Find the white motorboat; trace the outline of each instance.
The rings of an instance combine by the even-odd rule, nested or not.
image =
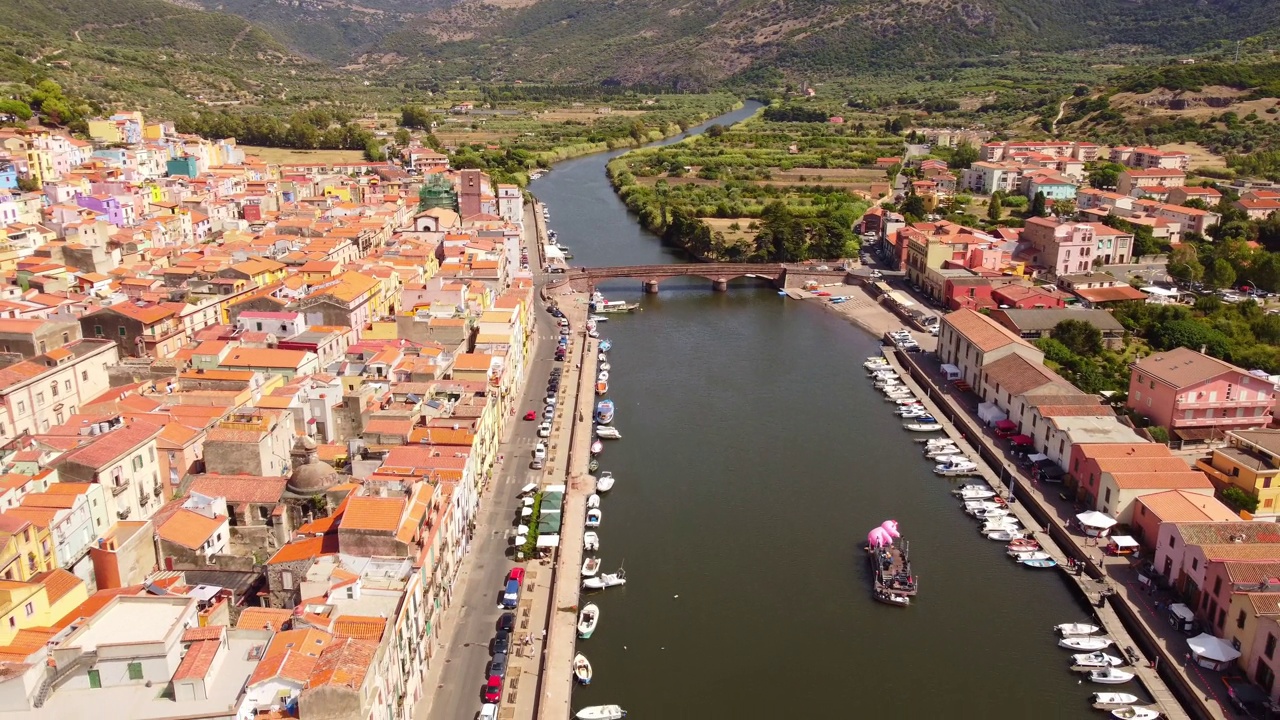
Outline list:
[[[1059,639],[1058,646],[1068,649],[1091,652],[1103,650],[1113,644],[1112,640],[1108,638],[1099,636],[1070,636]]]
[[[588,497],[586,505],[587,508],[600,508],[601,497],[597,494],[593,494]]]
[[[887,378],[891,378],[895,379],[899,377],[898,373],[891,369],[886,368],[884,369],[879,369],[875,370],[871,373],[871,377],[878,379]]]
[[[589,639],[596,628],[599,620],[600,612],[598,607],[594,603],[589,603],[583,607],[580,613],[578,624],[578,633],[580,639]]]
[[[1003,542],[1009,542],[1027,537],[1026,533],[1016,530],[998,530],[985,533],[986,537],[991,540]]]
[[[1101,631],[1100,627],[1092,624],[1084,623],[1065,623],[1054,626],[1054,630],[1064,636],[1081,636],[1097,634]]]
[[[603,444],[598,440],[593,441],[589,449],[591,455],[598,455],[603,449]]]
[[[1133,694],[1108,692],[1099,692],[1093,694],[1093,701],[1096,706],[1118,705],[1132,705],[1138,702],[1139,698]]]
[[[589,557],[584,560],[581,572],[583,577],[590,577],[594,576],[599,572],[601,561],[598,557]]]
[[[605,352],[600,352],[598,355],[598,361],[601,362],[606,362],[607,360],[607,356]]]
[[[996,491],[989,489],[962,489],[952,493],[964,500],[986,500],[996,496]]]
[[[604,471],[598,476],[596,484],[596,492],[607,492],[613,487],[615,480],[611,471]]]
[[[585,579],[582,584],[583,588],[597,590],[626,584],[625,572],[621,568],[615,573],[602,574]]]
[[[589,551],[598,551],[600,546],[598,533],[591,531],[586,531],[583,536],[583,542],[584,550]]]
[[[626,717],[627,712],[617,705],[599,705],[597,706],[589,706],[578,711],[575,716],[579,720],[620,720]]]
[[[602,520],[602,511],[598,508],[587,509],[585,526],[590,528],[599,527]]]
[[[1016,519],[1006,517],[985,521],[983,525],[980,529],[981,534],[988,535],[992,533],[1004,531],[1013,532],[1024,532],[1020,524]]]
[[[953,477],[977,475],[980,474],[979,466],[975,463],[963,456],[955,455],[950,456],[943,456],[950,461],[940,463],[934,467],[935,474],[946,477]]]
[[[573,660],[573,670],[575,678],[580,684],[585,685],[590,684],[593,674],[593,670],[591,664],[583,654],[577,653]]]
[[[596,434],[599,439],[620,439],[621,435],[617,428],[612,426],[596,426]]]
[[[1087,667],[1091,668],[1100,667],[1116,667],[1126,664],[1122,658],[1102,652],[1094,652],[1092,653],[1076,654],[1072,656],[1073,665],[1081,667]]]
[[[1091,669],[1087,674],[1088,679],[1092,682],[1103,684],[1122,684],[1130,681],[1135,677],[1135,673],[1111,667]]]
[[[1009,556],[1020,562],[1027,561],[1035,561],[1052,559],[1048,552],[1040,551],[1014,551],[1012,550],[1008,552]]]
[[[918,404],[918,399],[908,390],[904,389],[895,393],[886,393],[884,398],[886,402],[890,402],[900,404]]]
[[[1116,718],[1121,718],[1125,720],[1154,720],[1160,717],[1160,713],[1152,708],[1137,706],[1128,706],[1112,710],[1110,714]]]
[[[913,396],[908,397],[896,399],[893,401],[900,406],[905,405],[921,405],[921,401]]]
[[[1002,507],[996,507],[998,508],[981,509],[973,511],[971,515],[981,520],[988,521],[1009,516],[1011,512],[1007,509]]]
[[[916,432],[939,432],[943,430],[943,425],[936,423],[904,423],[903,428],[909,431]]]
[[[950,446],[939,446],[925,451],[924,456],[928,459],[932,459],[939,460],[943,458],[967,458],[958,447]]]
[[[603,362],[598,365],[600,370],[606,372],[611,370],[611,365],[607,362]]]
[[[590,315],[588,319],[589,321],[600,322],[605,322],[609,319],[607,315]]]
[[[903,386],[879,388],[887,399],[893,401],[910,398],[914,400],[915,397],[911,390]]]
[[[940,438],[918,439],[915,441],[926,446],[949,445],[955,445],[956,441],[950,438],[945,438]]]
[[[980,511],[1000,509],[1005,509],[1005,506],[1001,503],[990,500],[968,500],[963,503],[964,512],[973,515]]]

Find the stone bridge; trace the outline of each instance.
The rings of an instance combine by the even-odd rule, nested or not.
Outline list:
[[[781,288],[785,281],[786,269],[782,264],[716,263],[691,263],[660,265],[572,268],[551,285],[558,287],[568,283],[577,292],[589,292],[603,281],[622,278],[633,278],[642,281],[645,292],[656,293],[662,280],[677,277],[699,277],[710,281],[714,290],[725,291],[729,281],[745,277],[766,279]]]

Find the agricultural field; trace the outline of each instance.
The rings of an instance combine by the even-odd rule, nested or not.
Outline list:
[[[246,145],[239,146],[246,154],[260,157],[264,162],[282,164],[331,163],[356,163],[365,161],[363,151],[353,150],[302,150]]]

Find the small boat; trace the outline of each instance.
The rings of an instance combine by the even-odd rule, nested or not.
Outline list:
[[[601,380],[596,383],[595,387],[597,395],[605,395],[608,391],[608,384],[607,380]]]
[[[593,327],[587,330],[587,337],[592,338],[598,338],[599,336],[598,330]]]
[[[1074,665],[1082,667],[1118,667],[1126,663],[1122,658],[1102,652],[1093,652],[1073,655],[1072,660]]]
[[[597,382],[602,381],[607,381],[609,377],[609,371],[605,370],[601,370],[598,374],[597,378]]]
[[[1130,681],[1135,677],[1135,673],[1110,667],[1090,670],[1087,674],[1087,678],[1092,682],[1103,684],[1122,684]]]
[[[603,362],[607,361],[607,355],[602,352],[598,354],[598,358],[597,358],[599,362]]]
[[[879,602],[893,606],[900,607],[908,607],[910,603],[910,597],[906,595],[888,592],[883,590],[877,590],[873,592],[873,599]]]
[[[1095,706],[1131,705],[1138,702],[1139,698],[1134,695],[1126,693],[1101,692],[1093,694],[1092,698]]]
[[[595,472],[599,469],[600,465],[597,459],[592,458],[588,466],[589,472]]]
[[[596,420],[598,424],[607,425],[613,422],[615,411],[614,403],[610,400],[600,400],[596,408]]]
[[[945,458],[956,458],[948,462],[944,462],[935,466],[934,473],[944,477],[957,477],[977,475],[980,474],[979,466],[975,463],[960,455],[950,455]]]
[[[1040,547],[1039,543],[1032,539],[1019,539],[1009,543],[1009,549],[1019,548],[1024,549],[1039,549]]]
[[[1058,645],[1063,648],[1081,651],[1101,651],[1114,643],[1110,638],[1097,636],[1069,636],[1059,640]]]
[[[1022,566],[1039,569],[1047,569],[1059,566],[1057,561],[1051,558],[1039,558],[1035,559],[1021,558],[1017,560]]]
[[[598,508],[592,508],[587,510],[585,526],[593,528],[600,526],[602,519],[602,511]]]
[[[616,573],[608,574],[602,574],[585,579],[582,584],[583,588],[592,590],[605,589],[611,587],[625,585],[626,580],[624,571],[620,568]]]
[[[584,550],[589,551],[598,551],[600,546],[598,533],[591,531],[586,531],[583,536],[583,542]]]
[[[1001,529],[985,533],[986,537],[991,540],[998,541],[1007,542],[1019,539],[1025,538],[1026,534],[1018,530]]]
[[[995,491],[988,489],[984,490],[976,489],[965,489],[953,493],[962,499],[967,500],[986,500],[996,496]]]
[[[598,455],[602,451],[603,447],[603,443],[597,439],[591,445],[589,449],[592,455]]]
[[[1082,636],[1093,635],[1101,631],[1100,627],[1092,624],[1082,623],[1066,623],[1054,626],[1054,630],[1064,636]]]
[[[578,634],[580,639],[589,639],[596,628],[599,620],[600,612],[598,607],[594,603],[590,603],[583,607],[580,613],[578,624]]]
[[[1160,713],[1154,709],[1138,706],[1128,706],[1115,709],[1111,711],[1111,715],[1116,718],[1121,718],[1127,720],[1154,720],[1160,717]]]
[[[581,573],[583,577],[590,577],[594,576],[599,572],[601,561],[598,557],[589,557],[584,560]]]
[[[1035,561],[1039,561],[1052,559],[1048,553],[1043,551],[1009,551],[1008,554],[1014,559],[1019,562]]]
[[[905,390],[899,393],[887,393],[885,396],[885,402],[891,402],[900,404],[904,402],[913,403],[918,402],[913,394],[909,391]]]
[[[590,315],[588,320],[599,323],[608,321],[608,317],[604,315]]]
[[[939,446],[927,449],[924,455],[927,459],[953,458],[963,458],[968,459],[963,454],[960,449],[954,446]]]
[[[599,439],[621,439],[621,434],[614,426],[596,426],[596,434]]]
[[[602,339],[599,344],[599,350],[602,352],[607,352],[611,350],[612,346],[611,341],[607,339]]]
[[[579,720],[620,720],[626,717],[627,712],[617,705],[599,705],[597,706],[590,706],[578,711],[575,716]]]
[[[988,535],[992,533],[1004,531],[1013,532],[1023,532],[1020,522],[1015,519],[1005,518],[1002,518],[984,522],[984,524],[980,529],[981,534]]]
[[[966,513],[977,516],[977,513],[988,510],[1005,509],[1005,505],[999,502],[997,498],[988,500],[964,500],[963,507]]]
[[[630,312],[639,308],[639,303],[628,303],[624,301],[605,301],[604,303],[596,303],[595,312],[600,313],[619,313]]]
[[[605,471],[597,478],[596,487],[596,492],[607,492],[614,486],[615,479],[611,471]]]
[[[980,509],[969,513],[978,519],[987,520],[994,520],[1000,518],[1010,516],[1010,511],[1003,507],[995,507],[997,508]]]
[[[575,678],[581,685],[589,685],[592,679],[593,672],[591,664],[583,654],[577,653],[573,660],[573,670]]]
[[[611,371],[611,364],[607,362],[603,362],[598,365],[599,370],[606,372]]]
[[[600,503],[601,499],[599,495],[594,493],[588,497],[586,504],[586,508],[596,508],[600,507]]]
[[[939,432],[944,430],[943,426],[935,422],[931,423],[904,423],[903,428],[909,431],[916,432]]]

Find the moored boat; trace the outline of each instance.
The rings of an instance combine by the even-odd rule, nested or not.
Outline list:
[[[596,420],[598,424],[608,425],[614,420],[615,410],[614,404],[611,400],[605,399],[597,402],[596,413]]]
[[[621,434],[614,426],[596,426],[596,434],[599,439],[621,439]]]
[[[609,352],[612,347],[612,342],[608,339],[602,339],[599,344],[599,350],[602,352]]]
[[[598,380],[595,387],[597,395],[603,395],[607,393],[609,386],[607,380]]]
[[[984,533],[988,539],[996,541],[1007,542],[1019,539],[1025,538],[1026,534],[1019,530],[1002,529]]]
[[[584,560],[581,572],[583,577],[591,577],[596,575],[600,568],[601,560],[597,557],[589,557]]]
[[[585,589],[597,590],[626,584],[625,572],[621,568],[615,573],[608,573],[586,578],[582,583],[582,587]]]
[[[599,469],[600,465],[597,459],[592,458],[588,465],[589,472],[595,472]]]
[[[588,497],[586,505],[587,508],[596,508],[600,507],[601,498],[600,498],[599,494],[594,493]]]
[[[1120,718],[1124,720],[1154,720],[1160,717],[1160,713],[1152,708],[1137,706],[1128,706],[1112,710],[1110,714],[1116,718]]]
[[[598,476],[596,483],[596,492],[607,492],[614,486],[615,479],[611,471],[605,471]]]
[[[1013,549],[1017,548],[1034,550],[1040,548],[1039,543],[1033,539],[1025,538],[1012,541],[1009,543],[1008,548]]]
[[[598,625],[600,613],[599,609],[594,603],[589,603],[582,608],[580,612],[578,624],[578,634],[580,639],[589,639]]]
[[[598,551],[600,546],[598,533],[591,531],[586,531],[583,536],[583,542],[584,550],[589,551]]]
[[[599,527],[602,520],[602,511],[598,508],[587,509],[585,526],[590,528]]]
[[[1127,693],[1103,692],[1093,693],[1092,699],[1095,707],[1100,706],[1131,705],[1138,702],[1139,698],[1135,695]]]
[[[1091,653],[1077,654],[1072,656],[1073,664],[1080,667],[1087,667],[1091,668],[1100,667],[1117,667],[1126,663],[1122,658],[1100,651]]]
[[[1021,559],[1016,560],[1023,566],[1038,569],[1046,569],[1055,567],[1058,565],[1057,561],[1051,558]]]
[[[1084,623],[1065,623],[1054,626],[1054,630],[1064,636],[1084,636],[1097,634],[1101,631],[1100,627],[1092,624]]]
[[[943,430],[943,426],[935,422],[933,423],[907,423],[903,425],[903,428],[909,431],[916,432],[938,432]]]
[[[952,493],[964,500],[985,500],[996,497],[996,491],[989,489],[962,489]]]
[[[1048,553],[1041,550],[1031,550],[1011,549],[1006,553],[1012,558],[1019,561],[1032,560],[1041,560],[1052,559]]]
[[[1086,675],[1088,679],[1092,682],[1103,684],[1122,684],[1130,681],[1135,677],[1135,673],[1110,667],[1090,670]]]
[[[910,596],[898,594],[885,591],[875,590],[872,598],[879,602],[897,607],[908,607],[910,604]]]
[[[1059,639],[1058,645],[1064,648],[1081,651],[1101,651],[1114,643],[1110,638],[1097,636],[1070,636]]]
[[[887,521],[882,525],[876,528],[868,535],[868,542],[865,547],[873,577],[873,597],[879,601],[891,604],[903,604],[889,598],[879,598],[880,594],[907,596],[917,595],[918,589],[918,579],[914,574],[911,565],[909,543],[903,539],[895,544],[894,539],[900,537],[897,533],[897,522]]]
[[[598,439],[593,441],[589,449],[592,455],[598,455],[602,451],[603,447],[603,443]]]
[[[593,674],[593,670],[591,664],[583,654],[577,653],[573,660],[573,670],[575,678],[580,684],[585,685],[590,684]]]
[[[589,706],[578,711],[575,716],[579,720],[620,720],[626,717],[627,712],[617,705],[599,705],[597,706]]]

